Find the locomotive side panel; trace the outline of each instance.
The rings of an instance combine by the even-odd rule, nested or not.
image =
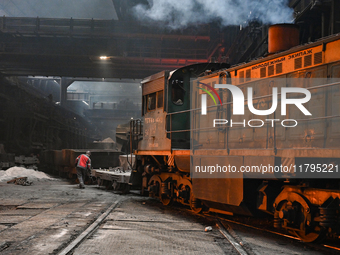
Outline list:
[[[339,116],[340,114],[340,88],[339,86],[335,86],[333,87],[332,87],[329,94],[328,95],[328,101],[330,101],[330,104],[328,106],[327,111],[330,115],[335,116]],[[339,130],[340,122],[340,118],[332,118],[334,119],[329,120],[329,130],[328,135],[330,139],[326,146],[328,147],[332,147],[336,146],[337,141],[340,137],[340,128]],[[335,82],[339,80],[340,78],[340,62],[336,62],[336,63],[331,64],[328,69],[329,73],[329,76],[333,78],[330,82]]]
[[[223,101],[223,106],[215,106],[211,98],[207,97],[208,112],[203,117],[199,112],[195,113],[193,129],[201,129],[194,139],[201,149],[215,149],[230,148],[235,149],[250,148],[275,149],[304,148],[338,148],[337,143],[334,139],[330,140],[329,137],[335,137],[338,133],[335,123],[339,122],[338,112],[340,107],[336,103],[338,95],[338,86],[317,87],[331,82],[335,82],[334,78],[339,78],[339,67],[335,64],[322,63],[327,59],[334,59],[329,57],[330,54],[337,54],[339,59],[339,52],[333,49],[339,46],[339,40],[327,44],[326,51],[322,51],[322,46],[311,47],[282,56],[273,60],[260,62],[255,65],[244,68],[240,67],[236,70],[230,70],[231,83],[241,89],[246,99],[247,95],[247,88],[252,88],[253,105],[256,110],[267,110],[272,106],[272,87],[277,88],[279,94],[284,86],[295,88],[299,87],[309,89],[311,96],[311,100],[303,105],[313,116],[307,116],[294,105],[287,105],[287,114],[282,116],[281,99],[279,95],[276,111],[269,115],[262,116],[252,114],[248,108],[249,101],[245,100],[243,115],[227,115],[233,108],[232,101],[226,89],[222,90],[222,99],[227,101]],[[199,79],[198,83],[216,84],[221,74],[218,73]],[[276,62],[281,59],[286,59],[279,64],[284,66],[278,72],[287,74],[275,75],[275,71],[269,78],[270,67],[276,66],[274,70],[278,69]],[[285,119],[294,119],[298,124],[293,128],[285,127],[279,123]],[[227,133],[227,145],[220,146],[223,141],[219,137],[222,132]],[[217,125],[215,129],[211,129],[214,119],[221,119],[221,125]],[[196,104],[200,105],[202,90],[196,95]],[[289,93],[288,98],[298,98],[302,96],[297,93]],[[264,127],[251,127],[250,123],[259,126],[262,120]],[[276,120],[275,129],[273,123],[265,120]],[[261,68],[265,69],[262,74],[263,78],[261,78]],[[223,124],[223,120],[228,123]]]
[[[212,201],[215,202],[237,206],[239,206],[243,200],[243,181],[241,172],[239,175],[239,179],[237,178],[234,179],[230,178],[230,173],[224,173],[223,176],[224,177],[211,179],[199,178],[193,178],[193,191],[196,197],[202,200]],[[233,156],[229,157],[215,157],[213,163],[222,166],[229,165],[234,165],[240,167],[243,163],[243,157],[238,157]],[[195,158],[193,164],[196,166],[200,166],[211,165],[211,161],[208,155],[207,157]]]
[[[300,167],[300,172],[290,171],[284,174],[280,173],[273,176],[264,175],[262,184],[258,185],[261,177],[246,180],[247,174],[228,176],[229,180],[209,178],[193,179],[194,195],[203,201],[206,205],[235,212],[234,203],[227,197],[242,194],[238,212],[246,213],[245,207],[251,211],[252,206],[249,197],[258,191],[257,208],[263,211],[274,214],[274,226],[291,230],[304,241],[311,242],[324,237],[326,232],[340,235],[340,227],[337,223],[340,197],[339,182],[340,146],[339,148],[340,100],[340,70],[339,66],[340,52],[340,35],[313,44],[300,47],[226,70],[230,78],[225,84],[235,84],[242,92],[245,98],[244,104],[245,110],[243,115],[231,115],[235,101],[227,89],[220,91],[223,102],[222,106],[214,105],[213,99],[207,100],[207,116],[200,113],[193,114],[193,139],[198,146],[192,146],[193,170],[194,164],[205,164],[203,158],[207,157],[205,165],[210,166],[218,164],[225,165],[239,164],[258,166],[263,164],[285,167],[293,166]],[[307,115],[295,105],[291,104],[286,105],[286,115],[281,108],[281,88],[304,88],[310,91],[311,99],[302,105],[312,114]],[[276,110],[271,114],[263,116],[252,114],[247,110],[251,102],[256,110],[269,110],[273,103],[273,96],[272,92],[274,87],[278,89],[278,104]],[[324,166],[331,175],[322,173],[303,175],[309,166]],[[213,80],[218,81],[222,71],[198,79],[197,83],[209,83]],[[202,105],[203,92],[193,90],[197,105]],[[283,119],[290,119],[296,122],[295,127],[282,126]],[[287,98],[304,98],[302,93],[288,93]],[[247,101],[247,89],[251,88],[252,102]],[[249,123],[264,123],[258,127],[251,127]],[[232,156],[239,157],[238,163],[231,161]],[[218,124],[212,128],[215,119],[219,119]],[[224,188],[216,188],[220,182]],[[219,158],[224,156],[225,160],[220,162]],[[213,198],[211,190],[217,193]],[[276,122],[265,123],[268,119]],[[232,183],[237,183],[240,187],[235,187]],[[220,139],[223,132],[225,139]]]

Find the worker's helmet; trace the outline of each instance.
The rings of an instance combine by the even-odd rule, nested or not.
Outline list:
[[[89,156],[91,156],[91,152],[90,151],[86,151],[86,154]]]

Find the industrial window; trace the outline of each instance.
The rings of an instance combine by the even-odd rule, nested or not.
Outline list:
[[[239,82],[242,83],[244,82],[244,71],[240,71],[239,79],[240,77]]]
[[[250,81],[251,79],[251,70],[249,69],[247,70],[246,71],[246,81]]]
[[[153,93],[148,95],[147,105],[147,109],[148,111],[155,110],[156,108],[156,93]]]
[[[274,75],[274,65],[270,66],[268,66],[268,76]]]
[[[260,78],[266,77],[266,67],[264,67],[260,69]]]
[[[298,69],[302,67],[302,58],[300,57],[301,58],[296,58],[294,61],[294,69]]]
[[[304,57],[304,67],[307,67],[312,65],[312,55],[308,55]]]
[[[159,91],[158,93],[157,91],[157,108],[162,108],[163,106],[163,91]]]
[[[314,54],[314,65],[319,64],[323,63],[322,62],[322,52],[318,52]]]
[[[171,96],[172,102],[176,105],[183,105],[184,101],[185,92],[183,80],[177,79],[179,80],[175,79],[177,80],[172,80],[172,84],[171,82],[172,87]]]
[[[280,64],[276,64],[276,74],[278,74],[282,73],[282,63],[278,63]]]

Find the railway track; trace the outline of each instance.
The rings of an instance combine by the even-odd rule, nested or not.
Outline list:
[[[260,231],[264,231],[268,233],[284,237],[289,239],[296,240],[300,242],[300,239],[292,235],[287,234],[265,229],[262,229],[255,226],[253,226],[239,222],[227,219],[223,219],[223,221],[224,221],[235,224],[240,225],[245,227],[254,229]],[[324,251],[329,251],[328,249],[330,249],[332,251],[340,253],[340,245],[339,247],[334,245],[335,244],[322,244],[324,243],[319,244],[305,243],[305,245],[308,245],[315,248],[320,248],[320,246],[323,246],[324,248],[328,248]]]
[[[102,214],[87,228],[74,240],[61,251],[57,254],[60,255],[65,255],[72,254],[72,252],[79,244],[83,242],[85,238],[89,237],[100,225],[111,212],[125,199],[120,198],[113,202],[109,208]]]
[[[218,221],[217,225],[221,234],[226,238],[235,249],[240,255],[248,255],[249,253],[244,247],[242,242],[236,240],[227,228],[225,228],[223,224],[219,221]]]
[[[340,245],[338,245],[338,240],[332,239],[326,239],[320,243],[305,243],[295,236],[288,233],[277,231],[270,229],[263,228],[264,225],[268,225],[269,222],[267,220],[250,218],[257,221],[257,224],[245,223],[248,218],[247,217],[243,218],[242,216],[236,216],[237,220],[229,219],[233,216],[215,213],[205,212],[201,214],[196,214],[191,210],[180,205],[173,205],[175,211],[181,211],[187,213],[196,218],[201,219],[207,220],[211,224],[216,224],[216,226],[224,237],[229,242],[234,246],[241,249],[238,252],[238,254],[263,254],[262,251],[254,251],[250,244],[242,240],[242,237],[233,230],[238,227],[246,229],[250,229],[259,233],[265,233],[268,235],[275,236],[299,246],[307,247],[319,253],[317,254],[340,254]],[[274,225],[271,222],[270,225]]]
[[[229,219],[221,215],[205,213],[199,215],[195,214],[188,209],[181,206],[177,206],[169,207],[158,204],[156,201],[152,202],[142,202],[143,205],[147,204],[152,209],[159,209],[164,210],[166,214],[179,214],[186,215],[192,218],[200,219],[201,225],[209,224],[213,226],[213,233],[220,239],[225,239],[229,246],[227,254],[254,255],[261,254],[273,254],[273,250],[279,251],[281,248],[284,252],[288,249],[301,249],[306,251],[298,254],[309,254],[308,251],[313,251],[317,254],[339,254],[340,248],[332,244],[315,244],[303,243],[295,237],[288,234],[278,232],[252,225],[239,221]],[[66,247],[58,253],[60,255],[77,254],[81,251],[75,251],[84,241],[97,235],[96,230],[101,228],[108,230],[103,225],[107,216],[116,213],[121,213],[121,208],[117,208],[129,199],[123,197],[116,201],[102,214],[83,232],[73,241]],[[156,228],[156,225],[160,223],[159,221],[151,221],[139,220],[138,216],[133,222],[140,225],[141,229],[147,228],[152,232],[151,228]],[[246,232],[251,232],[259,242],[268,244],[268,247],[260,246],[256,248],[250,240],[255,239],[243,234]],[[117,222],[132,222],[129,220],[121,219]],[[143,242],[143,236],[140,241],[137,236],[137,241]],[[187,231],[198,231],[194,229],[188,229]],[[268,235],[272,240],[267,241]],[[167,221],[161,222],[167,225]],[[284,241],[276,241],[280,239]],[[170,226],[173,223],[169,222]]]
[[[298,238],[292,235],[285,233],[268,229],[257,227],[259,226],[250,225],[239,221],[228,219],[222,216],[215,215],[213,216],[209,214],[204,214],[203,217],[207,217],[211,220],[215,220],[216,224],[219,228],[221,233],[229,240],[230,236],[230,242],[236,243],[236,247],[242,247],[240,254],[254,254],[254,252],[251,247],[242,241],[240,239],[233,229],[231,225],[238,226],[248,229],[251,229],[260,232],[264,232],[268,234],[277,236],[285,238],[299,244],[302,244],[311,248],[314,250],[320,251],[324,254],[340,254],[340,246],[333,243],[331,239],[330,241],[325,240],[323,243],[304,243]],[[228,235],[224,235],[225,232]],[[335,242],[337,240],[333,240]]]
[[[121,214],[121,208],[117,208],[122,204],[130,199],[123,197],[111,204],[109,208],[104,212],[86,229],[76,238],[60,251],[59,250],[58,255],[65,255],[78,254],[82,252],[82,248],[80,246],[84,243],[89,239],[93,239],[93,236],[97,236],[96,230],[100,229],[108,230],[108,227],[103,226],[108,221],[110,222],[113,218],[105,220],[112,212],[112,214],[116,213]],[[238,243],[228,232],[221,223],[218,230],[215,229],[214,237],[219,236],[220,241],[222,239],[222,235],[227,241],[224,243],[226,244],[230,243],[230,248],[225,253],[226,254],[236,254],[246,255],[250,254],[241,247]],[[145,224],[152,226],[152,224],[167,223],[172,224],[177,221],[171,222],[164,221],[146,220],[142,220],[134,219],[132,222],[136,223]],[[177,232],[188,231],[188,233],[195,233],[196,230],[202,233],[204,229],[202,225],[201,230],[193,228],[184,230],[179,229],[173,231]],[[131,220],[123,218],[118,220],[118,221],[126,223],[127,222],[132,223]],[[144,238],[141,236],[139,241],[142,243]],[[211,253],[214,254],[224,254],[224,252],[225,251],[221,250],[222,253]],[[114,250],[115,250],[115,246],[108,248]],[[104,250],[103,253],[96,253],[99,254],[107,254]],[[194,252],[194,254],[202,254],[199,252]],[[222,234],[217,236],[218,231]],[[95,246],[101,247],[100,243]],[[141,226],[139,227],[142,229],[145,227]],[[143,201],[142,204],[146,204]],[[183,254],[180,251],[179,254]],[[116,208],[118,212],[115,211]]]

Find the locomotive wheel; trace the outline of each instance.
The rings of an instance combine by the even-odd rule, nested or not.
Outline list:
[[[315,232],[309,233],[306,235],[304,232],[300,231],[294,231],[293,233],[298,237],[304,242],[318,242],[324,239],[326,235],[327,234],[323,231],[318,233]]]
[[[316,242],[321,240],[325,237],[326,233],[323,228],[316,225],[313,226],[313,222],[312,220],[314,216],[312,208],[310,202],[301,194],[294,192],[289,191],[285,192],[283,191],[278,197],[276,201],[279,201],[276,210],[281,221],[286,221],[290,224],[296,229],[304,225],[304,228],[300,230],[291,230],[290,232],[299,238],[304,242]]]
[[[160,198],[160,192],[161,180],[158,176],[154,175],[150,180],[148,184],[148,188],[149,194],[153,195],[151,196],[153,197]],[[151,188],[153,189],[150,189]]]
[[[203,209],[203,207],[201,201],[199,199],[195,198],[193,194],[191,193],[189,201],[190,207],[193,212],[197,214],[201,213]]]
[[[163,195],[160,199],[163,205],[168,206],[172,204],[173,200],[173,199],[167,196]]]
[[[160,197],[160,201],[161,201],[163,205],[167,206],[172,205],[173,201],[173,199],[167,195],[161,195]]]

